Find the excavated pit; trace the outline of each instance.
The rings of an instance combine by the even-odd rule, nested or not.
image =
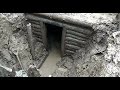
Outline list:
[[[47,38],[48,44],[48,48],[47,48],[49,52],[53,51],[51,50],[55,48],[58,49],[60,56],[61,54],[61,44],[62,32],[62,28],[54,25],[49,24],[45,24],[45,25],[47,29]]]
[[[41,62],[45,61],[42,66],[38,69],[42,77],[49,77],[47,76],[51,75],[54,77],[74,77],[72,76],[79,77],[87,77],[108,76],[119,76],[120,74],[120,65],[119,61],[120,47],[119,36],[120,32],[116,30],[116,22],[112,20],[114,20],[116,15],[106,14],[90,14],[92,13],[84,14],[78,13],[77,15],[75,14],[52,14],[48,13],[50,14],[37,14],[27,15],[27,18],[29,15],[29,21],[32,25],[32,32],[34,40],[37,43],[33,43],[33,46],[35,46],[35,61],[32,57],[30,50],[29,46],[28,48],[27,36],[26,29],[23,28],[19,29],[18,24],[14,18],[11,22],[11,20],[8,16],[4,18],[0,18],[0,37],[1,55],[0,59],[1,65],[0,72],[0,76],[8,77],[15,76],[23,76],[21,70],[16,70],[15,68],[16,75],[13,74],[15,74],[12,69],[14,63],[15,67],[19,66],[21,65],[17,65],[18,61],[14,59],[13,55],[14,53],[21,62],[28,72],[33,73],[37,70],[36,68],[31,70],[32,69],[28,69],[32,62],[33,61],[37,62],[35,63],[41,65]],[[93,28],[95,32],[91,35],[92,32],[86,28],[85,27],[81,27],[81,22],[84,22],[86,24],[92,25]],[[62,58],[61,57],[61,53],[65,52],[66,56]],[[46,49],[50,52],[47,58],[45,58],[46,54],[47,54]],[[70,56],[67,56],[70,52],[70,55],[74,49],[75,53]],[[62,27],[59,31],[58,29],[60,27],[56,27],[53,25],[56,25]],[[71,21],[72,20],[78,24],[77,26]],[[14,52],[14,51],[18,51],[18,55]],[[59,32],[59,39],[57,34]],[[40,75],[31,75],[33,76],[38,76]],[[45,23],[53,24],[49,25]],[[85,44],[87,48],[84,48]],[[8,69],[8,72],[4,71]],[[89,42],[84,42],[86,40]],[[11,19],[14,16],[12,15]],[[91,38],[90,40],[90,36],[92,36]],[[44,41],[48,41],[47,43]],[[22,23],[21,21],[18,22]],[[51,29],[49,28],[54,27]],[[56,62],[60,61],[59,63]],[[68,23],[71,22],[73,23]],[[26,28],[26,23],[25,26]],[[63,44],[61,43],[64,42]],[[46,47],[47,44],[47,49]],[[75,51],[78,50],[77,52]]]
[[[63,28],[59,27],[49,24],[45,24],[47,31],[47,39],[48,45],[47,46],[48,48],[47,49],[49,53],[49,54],[42,66],[41,65],[40,72],[42,77],[47,77],[53,73],[57,68],[56,63],[61,60],[61,43],[62,33],[62,29]]]

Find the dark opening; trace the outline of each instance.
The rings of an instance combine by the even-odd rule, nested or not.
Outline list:
[[[44,24],[46,25],[47,32],[47,36],[48,48],[49,53],[50,52],[54,50],[52,49],[57,49],[59,52],[61,56],[61,46],[62,32],[62,27],[59,27],[54,25],[48,24]]]

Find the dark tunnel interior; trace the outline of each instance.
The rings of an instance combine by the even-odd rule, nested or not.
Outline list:
[[[49,52],[53,50],[54,49],[56,49],[60,51],[60,55],[61,53],[61,45],[62,33],[62,29],[64,28],[60,27],[50,24],[45,23],[47,24],[45,24],[47,31],[47,38],[48,46],[48,50]]]

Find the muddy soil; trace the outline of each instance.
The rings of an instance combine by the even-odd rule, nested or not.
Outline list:
[[[81,50],[83,49],[78,50],[75,54],[69,57],[67,56],[63,58],[62,59],[61,61],[57,63],[58,67],[54,73],[51,75],[54,77],[111,77],[119,77],[120,73],[119,62],[119,42],[118,37],[119,39],[118,23],[116,18],[114,17],[115,18],[111,18],[112,21],[108,21],[111,20],[109,19],[104,20],[105,18],[100,20],[100,18],[96,21],[94,21],[98,23],[93,24],[94,32],[92,36],[91,36],[89,41],[88,39],[88,44],[87,44],[85,49]],[[107,17],[108,16],[104,14],[106,18]],[[94,23],[93,21],[92,23]],[[106,22],[107,21],[109,22]]]
[[[72,14],[61,13],[58,15],[62,15],[66,18],[70,18],[72,17],[76,20],[81,19],[79,20],[85,23],[91,24],[94,30],[94,33],[90,38],[87,45],[86,44],[86,48],[78,50],[74,55],[70,56],[66,56],[61,59],[60,53],[58,49],[58,46],[55,47],[55,45],[50,45],[52,46],[49,52],[49,56],[48,57],[42,66],[41,69],[37,69],[34,67],[29,65],[33,64],[32,56],[30,52],[26,27],[26,20],[23,13],[0,13],[0,66],[1,64],[0,71],[0,76],[3,77],[29,77],[27,76],[34,77],[41,77],[39,76],[47,77],[52,74],[52,77],[119,77],[120,75],[120,32],[118,28],[118,24],[119,24],[116,17],[118,13],[100,13],[83,13],[78,15]],[[35,51],[36,59],[38,59],[37,63],[42,56],[45,56],[47,52],[46,51],[43,47],[41,43],[36,42],[35,47]],[[6,71],[5,67],[9,68]]]
[[[7,68],[13,69],[14,66],[15,71],[17,71],[15,76],[17,77],[17,76],[21,77],[23,76],[22,74],[23,72],[27,73],[28,68],[29,70],[29,65],[33,64],[32,56],[31,55],[28,41],[28,37],[26,27],[26,21],[23,13],[1,13],[0,16],[0,43],[1,41],[0,46],[0,63],[2,66],[9,67]],[[5,72],[1,72],[3,73]],[[4,75],[6,74],[2,74]],[[24,71],[21,71],[22,70]]]

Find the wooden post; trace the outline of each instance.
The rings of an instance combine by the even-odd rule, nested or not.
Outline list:
[[[120,32],[120,13],[118,13],[118,23],[119,21],[118,29]]]
[[[61,52],[62,52],[61,56],[63,57],[65,52],[64,49],[65,51],[65,39],[66,33],[66,29],[67,28],[63,27],[62,33],[62,37],[61,41],[62,39],[61,44]]]
[[[35,60],[35,54],[34,50],[33,41],[32,32],[31,23],[29,23],[28,25],[27,23],[27,27],[28,37],[29,45],[30,47],[33,60]]]

